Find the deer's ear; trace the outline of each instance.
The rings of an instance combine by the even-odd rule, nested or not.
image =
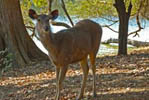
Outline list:
[[[33,19],[33,20],[38,18],[38,15],[37,15],[35,10],[31,9],[30,8],[28,13],[30,18]]]
[[[52,18],[52,20],[55,20],[57,18],[59,14],[58,15],[58,10],[55,10],[51,12]]]

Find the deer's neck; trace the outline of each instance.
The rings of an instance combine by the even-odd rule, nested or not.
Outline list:
[[[44,33],[39,33],[40,40],[49,53],[55,52],[56,50],[55,42],[54,37],[54,35],[52,31],[50,29],[48,32]]]

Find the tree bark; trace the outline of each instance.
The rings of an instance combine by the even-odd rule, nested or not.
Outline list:
[[[119,42],[118,55],[127,55],[127,45],[128,31],[129,20],[131,12],[132,6],[131,1],[128,8],[128,12],[126,12],[126,8],[124,2],[124,0],[115,0],[115,4],[114,5],[118,13],[119,19],[119,38],[118,36]]]
[[[0,42],[1,40],[3,45],[2,47],[0,46],[1,49],[8,48],[9,52],[11,52],[12,53],[16,63],[17,64],[21,66],[25,66],[24,65],[29,63],[31,60],[36,59],[46,59],[48,58],[44,53],[40,51],[32,40],[27,33],[26,28],[25,30],[25,25],[24,25],[20,7],[19,0],[0,0]]]
[[[1,35],[3,33],[0,33],[0,52],[1,51],[5,50],[5,44],[4,39]],[[1,31],[0,30],[0,32],[1,32]]]

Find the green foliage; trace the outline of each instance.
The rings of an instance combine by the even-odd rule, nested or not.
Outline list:
[[[144,2],[143,1],[143,6],[141,11],[141,15],[148,20],[149,20],[149,0],[143,0]]]
[[[8,70],[6,69],[10,69],[8,68],[12,67],[13,60],[13,56],[11,52],[10,54],[8,51],[8,49],[7,49],[3,51],[0,51],[0,68],[2,71],[3,72]]]
[[[114,7],[112,5],[112,0],[106,0],[105,2],[102,0],[83,0],[79,1],[81,0],[76,0],[75,3],[70,1],[67,1],[67,7],[70,14],[75,16],[76,15],[80,17],[86,18],[88,17],[92,17],[107,16],[111,16],[109,15],[113,16],[116,16],[116,11]],[[114,13],[111,13],[112,12]]]
[[[48,13],[48,0],[22,0],[20,1],[22,13],[24,20],[25,25],[33,25],[30,20],[31,20],[28,16],[28,11],[29,9],[33,9],[37,11],[37,13]],[[64,15],[64,13],[61,6],[59,2],[61,0],[54,0],[53,4],[52,9],[59,9],[60,14],[63,15]]]
[[[22,0],[20,1],[22,12],[23,17],[24,19],[24,23],[27,25],[32,23],[28,23],[29,21],[27,20],[30,20],[28,16],[28,10],[31,9],[31,8],[37,10],[35,11],[42,13],[40,12],[45,13],[49,12],[48,11],[47,8],[48,10],[48,5],[47,0]]]
[[[117,14],[116,10],[113,5],[115,0],[64,0],[66,5],[66,7],[70,15],[79,17],[84,18],[94,17],[111,16],[117,16]],[[28,16],[28,11],[30,8],[34,9],[38,12],[47,13],[48,11],[48,0],[21,0],[21,6],[22,12],[24,19],[26,25],[32,23],[28,23],[29,21],[27,20],[30,20]],[[127,10],[130,2],[131,1],[133,6],[131,15],[135,15],[136,14],[138,9],[140,5],[141,0],[128,0],[124,0],[125,2],[125,3]],[[54,0],[52,7],[52,8],[57,9],[59,9],[62,16],[64,15],[64,13],[62,9],[60,0]],[[145,16],[148,11],[144,9],[146,8],[147,9],[146,4],[147,6],[148,2],[147,0],[143,0],[144,2],[142,10],[142,15],[144,15]]]
[[[114,1],[116,0],[75,0],[75,2],[72,2],[69,0],[65,3],[67,4],[67,8],[70,14],[76,16],[85,18],[92,17],[110,16],[115,16],[113,17],[117,16],[117,14],[116,10],[113,5],[115,3]],[[141,0],[128,0],[124,0],[126,8],[128,11],[128,7],[130,2],[131,1],[133,6],[131,14],[132,16],[136,14],[141,2]],[[143,0],[146,1],[148,0]]]

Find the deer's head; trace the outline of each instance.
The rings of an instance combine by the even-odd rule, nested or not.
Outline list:
[[[55,20],[58,16],[58,10],[55,10],[50,13],[51,14],[45,15],[47,14],[42,14],[38,15],[35,10],[31,9],[29,11],[29,16],[31,19],[36,21],[36,28],[39,33],[40,31],[40,34],[49,32],[50,31],[50,27],[49,20]]]

